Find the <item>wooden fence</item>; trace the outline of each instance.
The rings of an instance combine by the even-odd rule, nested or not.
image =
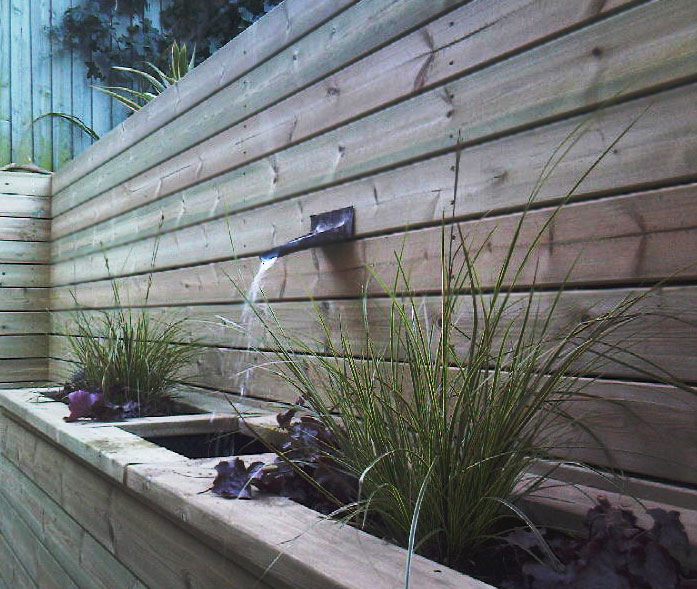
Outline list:
[[[65,120],[48,118],[33,122],[38,117],[49,112],[63,112],[77,116],[101,136],[125,118],[127,111],[104,94],[92,89],[86,76],[87,68],[81,55],[63,48],[58,40],[52,39],[48,32],[49,27],[59,24],[66,9],[80,4],[80,0],[0,0],[0,166],[12,161],[22,163],[33,162],[46,169],[56,169],[82,152],[93,142],[88,136]],[[158,27],[161,4],[159,0],[149,0],[145,15]]]
[[[367,279],[366,263],[385,275],[394,272],[393,251],[406,243],[405,260],[426,306],[435,304],[442,214],[476,239],[498,226],[492,247],[483,254],[486,263],[499,263],[509,231],[552,150],[597,107],[606,105],[543,188],[522,238],[525,243],[556,202],[614,139],[635,120],[633,128],[583,182],[545,236],[539,255],[538,284],[555,288],[578,258],[557,321],[587,318],[628,293],[668,280],[645,304],[650,308],[695,320],[697,296],[697,223],[697,4],[692,0],[421,0],[287,0],[187,77],[58,172],[53,181],[51,374],[56,378],[70,370],[65,338],[74,296],[89,309],[113,306],[109,277],[119,276],[124,300],[136,307],[146,304],[155,312],[176,311],[193,319],[189,331],[208,345],[189,382],[206,391],[241,392],[236,370],[255,359],[243,338],[220,325],[217,315],[238,321],[244,305],[227,276],[240,277],[240,287],[247,288],[259,266],[258,253],[308,231],[309,215],[346,206],[356,207],[356,239],[351,243],[297,253],[279,260],[267,273],[263,287],[281,321],[302,333],[317,335],[312,308],[318,302],[334,326],[340,318],[359,338],[358,298]],[[591,386],[600,395],[625,402],[595,407],[598,434],[613,453],[613,465],[634,473],[697,484],[697,431],[694,396],[637,377],[615,363]],[[697,382],[697,340],[689,326],[667,318],[657,329],[644,325],[638,334],[626,334],[640,351],[690,382]],[[263,371],[252,371],[246,393],[257,398],[292,400],[295,395]],[[607,456],[591,444],[568,455],[607,465]],[[453,203],[454,165],[458,135],[462,144],[459,196]],[[371,303],[377,312],[389,302],[375,289]],[[143,298],[150,273],[153,283],[148,301]],[[552,295],[539,291],[541,305]]]
[[[49,324],[48,311],[50,212],[49,198],[51,186],[51,176],[14,172],[0,172],[0,387],[16,386],[20,383],[47,381],[48,330]]]

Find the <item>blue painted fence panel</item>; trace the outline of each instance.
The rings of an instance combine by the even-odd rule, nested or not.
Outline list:
[[[42,167],[54,170],[75,157],[93,142],[88,136],[65,120],[57,119],[44,119],[34,122],[37,117],[49,112],[62,112],[77,116],[101,135],[126,118],[126,110],[107,96],[90,87],[91,82],[85,77],[86,69],[83,57],[76,52],[64,49],[59,42],[50,38],[48,27],[59,24],[66,9],[80,4],[80,0],[0,0],[0,166],[10,162],[26,163],[32,162]],[[151,0],[146,16],[159,26],[160,0]]]

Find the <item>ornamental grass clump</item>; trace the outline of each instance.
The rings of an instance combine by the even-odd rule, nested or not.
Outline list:
[[[270,339],[268,368],[284,379],[302,397],[296,408],[320,426],[330,444],[315,443],[315,452],[324,452],[323,469],[330,465],[336,475],[355,481],[355,495],[349,503],[324,489],[325,494],[334,501],[334,514],[409,549],[458,568],[483,544],[522,523],[529,524],[520,501],[540,487],[553,471],[555,462],[541,475],[531,474],[531,465],[563,451],[570,425],[569,402],[591,398],[585,387],[610,363],[618,362],[647,376],[650,370],[631,351],[620,330],[646,314],[639,304],[646,295],[626,298],[609,309],[572,324],[563,324],[557,314],[568,278],[544,298],[537,295],[537,248],[554,219],[579,185],[628,130],[626,129],[579,179],[539,226],[527,221],[542,185],[578,138],[570,135],[554,153],[531,194],[496,267],[482,264],[493,234],[476,243],[457,226],[442,224],[439,273],[430,302],[413,286],[404,249],[394,253],[393,275],[388,279],[370,268],[373,289],[362,298],[360,340],[356,335],[356,319],[332,329],[319,304],[316,309],[321,334],[315,341],[297,337],[284,328],[270,305],[252,305]],[[308,479],[307,464],[295,464],[299,477]],[[282,449],[278,449],[281,460],[292,461]],[[674,383],[666,373],[659,374],[661,381]]]
[[[122,307],[117,287],[113,285],[116,309],[91,312],[78,310],[75,316],[75,332],[68,340],[70,349],[79,369],[68,388],[72,390],[71,407],[77,414],[71,416],[71,420],[81,417],[107,418],[168,412],[172,406],[174,386],[186,367],[200,350],[196,343],[182,344],[186,337],[183,320],[166,316],[154,317],[146,310],[134,310]]]

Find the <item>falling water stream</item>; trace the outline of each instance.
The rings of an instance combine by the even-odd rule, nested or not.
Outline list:
[[[242,364],[248,362],[249,352],[251,351],[253,343],[253,328],[255,323],[256,317],[254,306],[262,292],[262,284],[265,275],[274,264],[278,258],[274,257],[270,258],[262,259],[259,267],[247,292],[245,302],[240,317],[239,325],[243,336],[246,338],[246,345],[245,349],[247,354],[241,358],[236,371],[237,377],[237,383],[239,388],[240,394],[244,396],[246,391],[252,369],[252,367],[243,368]]]

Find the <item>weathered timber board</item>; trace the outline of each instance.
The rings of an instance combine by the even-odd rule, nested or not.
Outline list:
[[[51,195],[51,188],[52,176],[48,175],[22,172],[0,172],[0,194],[6,195],[9,194],[24,196],[41,196],[45,197]]]
[[[79,587],[41,542],[34,531],[23,521],[7,498],[4,488],[0,493],[0,509],[2,509],[2,518],[0,518],[0,534],[11,541],[13,550],[32,579],[38,587],[49,589],[75,589]]]
[[[46,219],[50,216],[50,199],[40,196],[31,196],[2,194],[0,188],[0,216],[19,217],[26,217]]]
[[[33,334],[39,334],[48,333],[49,329],[49,317],[48,312],[27,312],[23,313],[15,312],[4,312],[0,311],[0,336],[10,335]]]
[[[50,238],[50,221],[43,219],[0,216],[0,238],[4,240],[10,240],[27,242],[48,241]]]
[[[7,589],[38,589],[18,558],[7,539],[0,535],[0,582],[4,582]]]
[[[286,0],[281,6],[247,29],[186,76],[186,80],[159,96],[156,105],[143,108],[137,117],[128,118],[100,140],[98,147],[91,148],[61,169],[54,182],[55,193],[60,191],[164,125],[251,70],[262,65],[265,61],[358,0]]]
[[[93,173],[83,177],[62,191],[57,191],[53,206],[53,216],[59,215],[83,201],[176,154],[185,147],[206,139],[218,130],[267,107],[285,96],[325,76],[329,73],[360,57],[418,25],[463,2],[465,0],[412,0],[406,4],[389,0],[374,0],[370,2],[359,2],[270,59],[262,67],[231,83],[202,103],[181,114],[177,119],[144,137],[138,144],[138,148],[117,155]],[[294,75],[288,75],[289,67]],[[171,141],[176,134],[177,141]]]
[[[655,363],[679,377],[693,382],[697,380],[697,341],[694,334],[697,323],[697,286],[666,287],[647,295],[645,290],[618,289],[594,291],[581,290],[565,292],[557,302],[555,293],[537,293],[533,300],[534,309],[540,312],[541,323],[553,305],[557,305],[549,327],[549,334],[561,334],[573,326],[601,315],[634,294],[642,294],[646,297],[629,312],[655,314],[638,316],[634,321],[614,331],[607,341],[620,342],[633,352]],[[342,332],[356,356],[363,355],[365,339],[361,300],[325,300],[316,302],[296,301],[276,302],[268,305],[284,329],[304,342],[307,347],[325,353],[333,346],[340,350]],[[224,348],[272,350],[276,347],[259,320],[241,323],[244,306],[239,304],[178,308],[150,309],[153,318],[167,320],[185,317],[183,337],[177,340],[184,344],[195,340],[208,346]],[[365,302],[371,327],[371,338],[378,349],[387,349],[389,342],[389,298],[371,298]],[[528,294],[513,294],[502,330],[509,329],[509,337],[516,337],[523,319],[521,315],[527,303]],[[464,294],[457,303],[456,326],[465,334],[471,333],[473,325],[473,311],[471,299]],[[440,299],[436,296],[415,297],[416,308],[424,321],[434,322],[440,313]],[[58,312],[54,333],[76,335],[74,316],[71,312]],[[603,368],[603,374],[617,376],[638,376],[628,368],[611,363]],[[469,348],[469,341],[455,332],[451,341],[457,352],[464,357]],[[234,323],[245,326],[244,333],[234,327]],[[619,355],[624,362],[632,360],[625,355]],[[289,342],[288,348],[302,351]],[[262,304],[259,308],[265,314],[267,307]],[[321,314],[324,327],[318,322]],[[86,317],[98,316],[87,312]]]
[[[34,382],[47,381],[49,377],[47,360],[44,354],[44,357],[23,359],[0,359],[0,383],[8,384],[26,382]]]
[[[118,587],[136,588],[139,582],[122,564],[35,484],[5,458],[0,458],[0,471],[3,475],[3,491],[17,511],[59,563],[72,577],[80,587],[100,587],[107,589]]]
[[[11,241],[0,238],[0,263],[48,263],[50,258],[50,245],[48,242],[34,241]]]
[[[1,285],[4,287],[0,289],[0,310],[5,311],[43,311],[48,309],[49,305],[49,288],[28,288],[23,286]],[[36,279],[42,283],[47,277],[42,273],[41,277]],[[0,272],[6,271],[4,267],[0,264]],[[14,274],[8,271],[7,276],[11,276]]]
[[[258,577],[248,573],[185,532],[143,502],[128,494],[59,448],[52,445],[17,424],[10,424],[7,429],[4,450],[5,457],[129,569],[147,586],[179,588],[187,588],[193,585],[205,587],[253,587]],[[267,586],[262,582],[259,587]]]
[[[79,227],[112,216],[175,192],[297,142],[365,113],[418,92],[450,77],[490,62],[597,16],[588,3],[575,0],[544,2],[537,0],[509,0],[494,3],[478,0],[471,2],[285,100],[280,102],[182,153],[127,181],[71,211],[69,220],[58,217],[54,231],[56,236],[62,236],[66,229]],[[606,4],[601,10],[615,8]]]
[[[43,358],[47,356],[48,344],[45,337],[41,335],[3,335],[0,339],[0,359],[29,358]]]
[[[50,269],[49,265],[0,263],[0,289],[11,287],[23,287],[28,288],[45,287],[49,287]],[[0,290],[0,301],[12,296],[9,291]]]
[[[689,186],[566,205],[544,230],[535,254],[523,269],[517,281],[519,287],[535,282],[537,286],[607,284],[659,280],[666,276],[694,278],[696,272],[697,230],[694,220],[697,215],[688,213],[694,206],[693,187]],[[394,253],[400,251],[413,291],[432,292],[439,288],[442,227],[432,227],[301,252],[280,259],[264,274],[263,291],[268,299],[303,298],[360,297],[365,288],[369,294],[384,294],[378,283],[370,279],[369,264],[377,275],[390,285],[395,274]],[[241,301],[260,265],[256,258],[243,258],[235,261],[199,265],[153,274],[147,305],[196,304]],[[481,284],[485,288],[493,284],[508,250],[512,232],[520,221],[521,214],[508,215],[464,222],[459,225],[471,251],[476,251],[486,241],[486,247],[478,256],[476,264]],[[56,310],[72,308],[76,301],[86,307],[108,307],[114,304],[109,280],[52,289],[52,308]],[[530,211],[524,221],[511,266],[517,269],[537,235],[557,208]],[[137,276],[119,281],[124,304],[143,305],[149,281]],[[87,267],[82,265],[69,275],[60,276],[58,267],[54,267],[54,285],[89,276]],[[612,273],[608,273],[607,259],[613,262]],[[677,206],[686,214],[674,215]]]

